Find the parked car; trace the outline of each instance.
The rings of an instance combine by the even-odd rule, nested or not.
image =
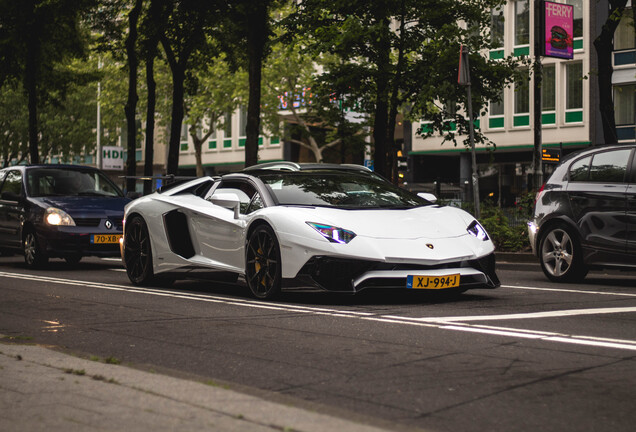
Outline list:
[[[150,284],[159,277],[171,278],[208,275],[213,277],[215,272],[244,277],[254,296],[260,298],[272,298],[285,286],[308,286],[352,294],[367,288],[435,289],[458,292],[471,288],[493,288],[500,285],[495,270],[494,247],[485,230],[472,216],[461,209],[436,205],[431,194],[417,195],[399,188],[362,166],[314,164],[275,163],[260,165],[218,178],[204,177],[158,191],[127,204],[122,255],[129,279],[136,285]]]
[[[613,267],[623,269],[636,269],[636,145],[619,145],[603,147],[595,147],[568,156],[551,176],[537,196],[533,218],[529,223],[529,238],[534,253],[539,259],[544,273],[550,280],[560,282],[571,282],[583,280],[590,268]]]
[[[71,165],[31,165],[10,167],[0,170],[0,250],[6,253],[23,253],[27,266],[38,267],[47,263],[50,257],[64,258],[68,263],[78,263],[83,256],[94,256],[111,257],[119,255],[119,241],[122,235],[124,207],[130,201],[114,183],[99,170],[91,167]]]

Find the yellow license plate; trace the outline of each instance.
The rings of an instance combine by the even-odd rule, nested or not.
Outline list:
[[[121,234],[115,234],[111,235],[92,235],[91,238],[91,243],[96,244],[112,244],[119,243],[119,241],[122,236]]]
[[[460,282],[460,274],[451,274],[453,275],[435,276],[425,276],[409,275],[407,278],[407,288],[418,289],[442,289],[458,287]]]

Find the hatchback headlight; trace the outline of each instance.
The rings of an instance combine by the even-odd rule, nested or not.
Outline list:
[[[322,224],[310,222],[305,222],[310,226],[320,233],[324,237],[331,242],[335,243],[346,244],[350,242],[357,235],[351,231],[338,227]]]
[[[467,229],[468,233],[483,241],[485,241],[489,239],[488,235],[485,229],[475,220],[468,226],[469,227]]]
[[[46,211],[44,218],[45,222],[50,225],[57,226],[75,226],[75,223],[72,217],[62,210],[54,207],[49,207]]]

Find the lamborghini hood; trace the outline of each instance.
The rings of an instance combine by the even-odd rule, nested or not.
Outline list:
[[[349,210],[325,208],[313,208],[293,209],[303,213],[306,222],[311,222],[332,225],[352,231],[358,236],[381,239],[410,239],[425,238],[436,239],[462,236],[466,234],[466,228],[473,218],[467,213],[462,210],[450,207],[427,206],[409,209],[373,210]]]

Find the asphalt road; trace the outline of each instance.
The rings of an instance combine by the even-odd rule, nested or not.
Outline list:
[[[118,358],[125,364],[174,375],[226,383],[233,388],[324,412],[405,430],[417,428],[439,431],[633,431],[636,417],[636,274],[592,272],[582,285],[549,284],[536,265],[501,264],[498,271],[503,286],[495,290],[473,290],[452,299],[420,292],[370,291],[353,297],[316,292],[288,292],[277,302],[253,301],[245,287],[198,281],[179,281],[171,287],[133,288],[117,261],[87,259],[74,268],[55,259],[47,270],[31,271],[24,267],[20,256],[0,258],[0,334],[41,344],[52,345],[76,354]]]

